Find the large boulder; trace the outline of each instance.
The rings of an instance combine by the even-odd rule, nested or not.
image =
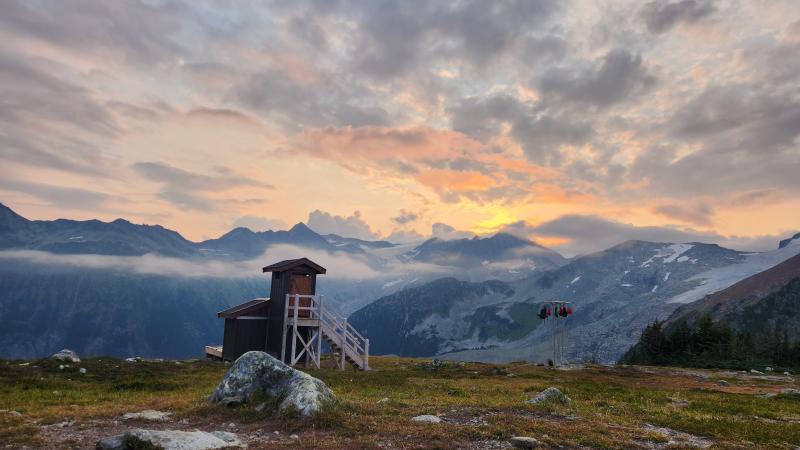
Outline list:
[[[81,361],[80,359],[74,351],[67,349],[63,349],[57,352],[50,356],[51,359],[68,362],[77,363]]]
[[[317,412],[325,405],[335,401],[335,396],[324,382],[301,371],[296,370],[264,352],[250,350],[235,361],[210,397],[210,401],[223,404],[249,401],[256,394],[279,402],[278,411],[295,411],[307,417]]]
[[[540,405],[550,403],[560,403],[568,406],[571,402],[570,398],[565,395],[558,389],[554,387],[548,387],[548,388],[540,392],[529,401],[529,403]]]
[[[149,448],[157,448],[167,450],[206,450],[240,448],[245,447],[235,434],[221,431],[210,432],[196,431],[155,430],[133,429],[124,434],[110,437],[103,439],[96,444],[96,450],[129,450]]]

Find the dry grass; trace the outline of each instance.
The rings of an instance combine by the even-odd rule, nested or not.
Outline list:
[[[80,375],[75,367],[62,371],[50,360],[21,367],[20,362],[0,362],[0,409],[22,412],[20,418],[0,411],[0,442],[12,446],[53,444],[39,431],[41,426],[72,419],[87,429],[87,438],[71,442],[78,447],[92,445],[94,436],[125,425],[109,425],[120,413],[145,409],[173,411],[176,420],[165,426],[216,429],[233,421],[237,431],[256,446],[269,444],[270,448],[481,448],[491,444],[501,446],[511,435],[533,436],[547,445],[571,448],[677,448],[693,443],[711,443],[716,448],[791,448],[800,443],[800,400],[783,396],[764,398],[759,393],[777,392],[794,384],[778,377],[753,377],[729,373],[665,368],[591,367],[575,370],[557,370],[526,364],[513,364],[500,367],[483,364],[450,364],[432,371],[422,359],[372,358],[373,372],[319,370],[310,372],[330,385],[340,400],[337,406],[308,421],[256,411],[248,407],[234,410],[208,405],[204,400],[227,369],[224,364],[204,361],[130,363],[101,357],[83,362],[89,373]],[[525,401],[547,386],[556,386],[573,399],[572,406],[553,405],[533,406]],[[445,423],[423,425],[409,420],[418,414],[440,415]],[[299,440],[273,438],[267,430],[277,429],[301,435]],[[716,381],[724,377],[731,385],[722,388]]]

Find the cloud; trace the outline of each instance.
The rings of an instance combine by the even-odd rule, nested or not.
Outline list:
[[[712,225],[713,208],[710,205],[701,203],[695,204],[681,204],[674,203],[660,205],[653,207],[653,212],[675,220],[701,226],[708,226]]]
[[[652,87],[655,82],[655,77],[651,75],[642,63],[641,56],[632,54],[627,50],[618,48],[608,52],[599,63],[598,67],[585,70],[576,74],[573,67],[552,69],[546,72],[538,82],[538,87],[549,102],[557,101],[587,104],[599,107],[606,107],[622,101],[633,95],[641,93]]]
[[[238,187],[252,187],[262,189],[275,189],[272,185],[236,174],[224,167],[217,167],[215,175],[207,175],[189,171],[161,162],[138,162],[131,165],[132,169],[142,177],[163,184],[163,188],[157,195],[161,198],[173,204],[182,208],[202,210],[216,210],[216,203],[206,194],[226,190]]]
[[[41,183],[13,179],[4,177],[0,177],[0,190],[20,192],[27,194],[49,203],[51,205],[63,208],[86,210],[93,210],[105,207],[107,202],[111,197],[107,194],[78,188],[74,188]]]
[[[571,214],[534,226],[523,223],[515,224],[512,228],[523,235],[531,236],[542,241],[553,240],[557,243],[549,246],[567,256],[572,256],[600,251],[629,240],[637,240],[653,242],[676,243],[696,242],[713,243],[729,248],[745,251],[767,251],[777,247],[777,242],[784,236],[791,235],[789,230],[774,235],[752,236],[724,236],[712,231],[707,232],[673,226],[638,226],[591,215],[579,215]]]
[[[406,225],[415,221],[420,217],[420,213],[404,210],[406,209],[401,209],[398,215],[390,219],[395,223],[400,226]]]
[[[355,68],[377,79],[389,79],[407,74],[436,60],[463,60],[473,67],[483,69],[516,45],[527,29],[542,24],[558,10],[558,2],[550,0],[512,0],[494,3],[488,10],[481,1],[418,3],[362,2],[360,11],[356,15]]]
[[[361,213],[356,211],[350,216],[342,216],[334,215],[320,210],[316,210],[309,213],[307,224],[309,228],[320,234],[336,234],[345,237],[349,237],[367,240],[376,240],[379,238],[378,234],[372,231],[369,225],[361,217]]]
[[[644,20],[648,30],[653,33],[659,34],[668,31],[680,23],[694,23],[703,19],[711,15],[715,10],[712,0],[682,0],[674,2],[667,0],[660,0],[646,3],[642,9],[640,15]]]
[[[210,259],[183,259],[150,254],[139,256],[90,255],[74,254],[56,254],[47,252],[30,250],[0,250],[0,261],[24,260],[31,263],[55,266],[64,266],[80,268],[125,271],[130,273],[191,278],[254,278],[261,277],[261,269],[264,265],[264,261],[277,261],[295,258],[299,255],[303,255],[328,268],[330,276],[340,279],[361,279],[376,278],[382,274],[368,266],[365,262],[344,253],[333,253],[291,245],[277,245],[271,247],[262,255],[251,260],[237,261]]]
[[[464,231],[460,231],[456,229],[452,226],[444,223],[437,222],[432,224],[431,233],[432,237],[445,240],[449,240],[467,238],[472,238],[476,234]]]
[[[173,2],[158,4],[135,1],[115,5],[84,0],[53,3],[44,8],[37,4],[23,1],[9,0],[0,3],[0,23],[4,30],[9,30],[38,42],[58,43],[61,47],[79,53],[91,53],[104,58],[122,59],[137,64],[154,64],[168,60],[186,50],[173,39],[181,27],[179,16],[182,8]]]
[[[399,230],[395,229],[391,233],[382,239],[389,242],[397,244],[403,244],[422,241],[425,237],[413,230]]]
[[[247,215],[239,218],[234,221],[233,228],[240,227],[248,228],[254,231],[281,230],[286,228],[286,224],[283,220],[259,217],[257,216]]]

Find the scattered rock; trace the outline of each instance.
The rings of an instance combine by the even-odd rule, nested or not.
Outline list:
[[[262,412],[266,407],[266,403],[264,402],[262,402],[254,408],[257,412]]]
[[[60,370],[64,370],[66,366],[62,364],[63,365],[59,365],[58,368]]]
[[[730,385],[730,383],[725,380],[719,380],[718,383],[719,386],[721,386],[725,387]]]
[[[54,425],[60,428],[64,428],[72,426],[75,422],[73,421],[65,421]]]
[[[377,401],[377,404],[380,404],[389,402],[389,398],[387,397],[385,397]]]
[[[426,363],[422,364],[422,368],[428,371],[437,371],[443,368],[447,367],[447,362],[438,359],[434,359],[428,363]]]
[[[765,367],[764,371],[767,372],[772,372],[773,370],[773,368],[768,366],[766,367]]]
[[[540,392],[530,400],[527,402],[538,405],[548,403],[555,402],[567,405],[571,404],[571,399],[564,394],[558,389],[554,387],[548,387],[548,388]]]
[[[67,349],[63,349],[57,352],[50,356],[50,359],[53,359],[66,362],[77,363],[81,361],[80,359],[74,351]]]
[[[500,367],[494,367],[489,371],[490,375],[510,375],[510,373],[507,369]]]
[[[79,371],[81,374],[85,374],[87,373],[87,369],[82,367],[79,370]]]
[[[431,415],[420,415],[412,418],[411,420],[415,422],[428,423],[441,423],[442,419],[437,416]]]
[[[22,414],[21,413],[17,411],[12,410],[7,413],[11,415],[11,416],[18,417],[22,416]]]
[[[752,374],[759,375],[763,375],[764,373],[760,371],[753,369],[751,369],[750,372]]]
[[[103,439],[97,443],[96,450],[124,450],[132,448],[148,448],[148,444],[154,448],[158,448],[166,450],[202,450],[221,449],[245,446],[236,434],[218,431],[212,432],[196,431],[156,430],[134,429],[123,434]]]
[[[690,405],[690,401],[684,399],[676,398],[667,398],[670,402],[671,406],[672,406],[676,408],[684,408],[689,406]]]
[[[790,377],[790,372],[786,371],[782,374],[788,377],[789,375]]]
[[[144,410],[144,411],[133,413],[127,413],[123,414],[122,419],[125,420],[136,420],[159,421],[165,421],[169,420],[171,413],[167,412],[163,412],[154,410]]]
[[[131,358],[127,358],[123,361],[130,362],[141,362],[142,360],[142,358],[140,357],[129,357]]]
[[[800,390],[792,388],[786,388],[781,390],[781,394],[788,396],[795,397],[800,397]]]
[[[536,448],[540,445],[539,441],[531,437],[519,436],[515,436],[517,437],[512,437],[509,441],[515,448],[528,449]]]
[[[713,442],[705,438],[665,427],[658,427],[651,424],[645,424],[643,429],[649,432],[655,432],[667,439],[666,445],[670,448],[674,447],[685,448],[707,448],[711,446]]]
[[[210,397],[210,401],[219,403],[228,397],[240,397],[245,401],[249,400],[254,394],[259,393],[270,398],[283,399],[278,407],[279,411],[295,410],[302,415],[306,416],[316,413],[325,405],[336,401],[333,393],[324,382],[305,373],[292,368],[266,353],[258,351],[251,351],[244,354],[234,362],[223,379]]]
[[[292,434],[288,437],[291,439],[295,440],[299,440],[299,436],[296,434]]]

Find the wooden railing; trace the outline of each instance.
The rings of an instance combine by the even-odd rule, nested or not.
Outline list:
[[[338,348],[340,352],[337,366],[344,369],[347,357],[356,365],[363,370],[369,370],[369,340],[362,335],[344,318],[340,318],[323,307],[323,299],[321,295],[287,294],[284,315],[284,344],[287,333],[287,326],[297,326],[304,322],[309,326],[315,326],[306,321],[318,320],[319,336],[324,336],[330,343]],[[318,339],[316,351],[308,352],[314,354],[317,366],[319,367],[320,342]],[[292,339],[292,364],[296,363],[295,358],[299,359],[299,355],[296,355],[295,339]],[[305,345],[305,350],[310,350],[309,346],[312,342],[305,343],[301,340],[301,345]],[[297,332],[293,332],[294,337]]]

